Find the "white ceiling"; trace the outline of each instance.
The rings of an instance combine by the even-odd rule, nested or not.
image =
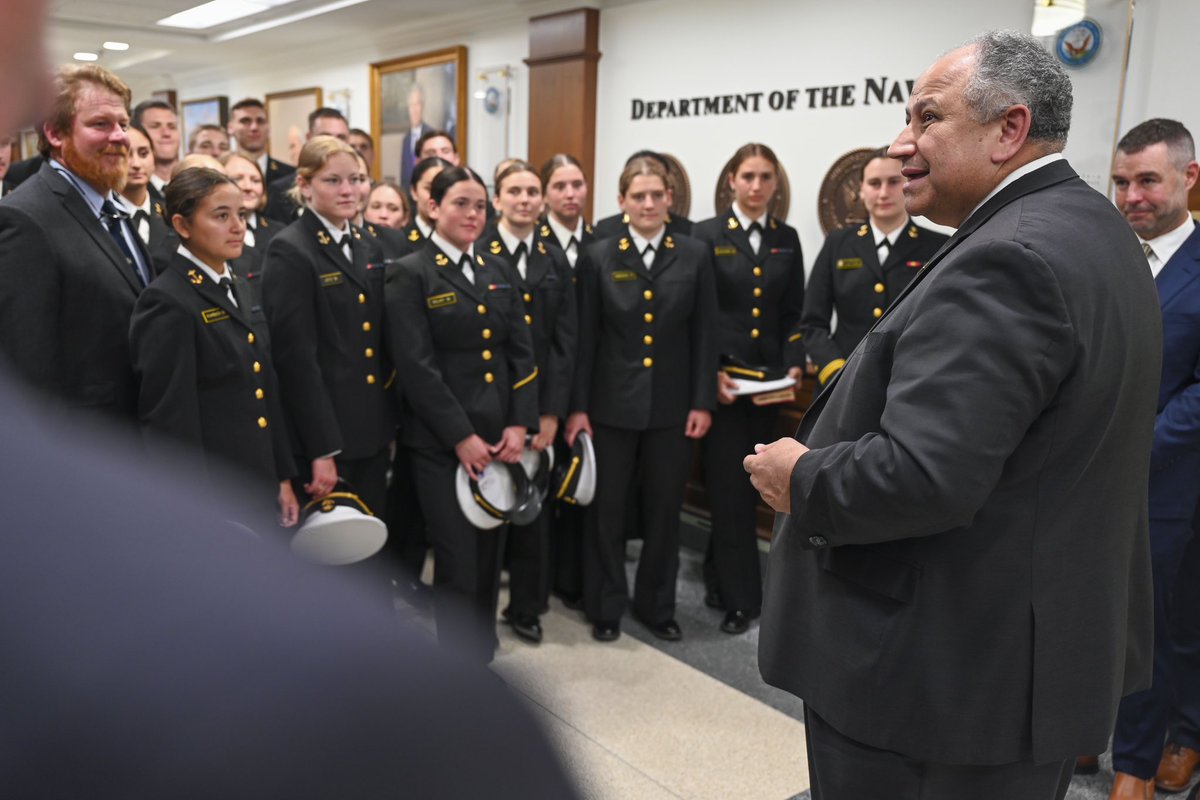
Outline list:
[[[81,50],[101,53],[100,63],[128,79],[145,78],[177,79],[186,75],[211,77],[263,63],[264,59],[303,61],[308,54],[333,48],[376,50],[379,43],[416,45],[438,33],[478,31],[490,25],[581,5],[612,6],[619,2],[582,3],[573,0],[373,0],[228,41],[215,41],[221,34],[252,24],[329,4],[332,0],[298,0],[276,9],[196,33],[156,26],[157,20],[199,4],[202,0],[58,0],[51,7],[47,44],[52,64],[71,61],[74,53]],[[126,52],[103,51],[100,45],[107,40],[127,41],[132,47]]]

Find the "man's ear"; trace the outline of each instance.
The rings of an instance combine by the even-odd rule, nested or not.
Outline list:
[[[54,129],[50,121],[43,122],[43,133],[53,149],[61,149],[66,139]]]
[[[997,121],[1000,127],[999,136],[993,149],[992,156],[993,163],[1002,164],[1010,160],[1026,144],[1031,124],[1031,116],[1029,108],[1025,105],[1017,104],[1006,109]]]

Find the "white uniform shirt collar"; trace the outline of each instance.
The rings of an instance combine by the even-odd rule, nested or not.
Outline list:
[[[553,214],[548,214],[547,217],[548,224],[553,232],[561,247],[565,250],[573,236],[578,244],[582,244],[583,226],[583,220],[581,216],[578,220],[574,231],[569,230],[557,220]]]
[[[340,242],[342,237],[350,233],[350,226],[348,222],[343,222],[341,227],[337,226],[333,223],[318,213],[313,210],[312,212],[326,229],[334,240]]]
[[[766,230],[768,223],[769,214],[765,211],[757,218],[750,218],[740,207],[735,200],[732,205],[732,210],[744,230],[748,231],[752,223],[757,222],[762,230]]]
[[[878,245],[882,239],[887,239],[889,246],[893,246],[906,226],[904,222],[894,230],[886,235],[871,222],[870,227],[872,234],[872,241]]]
[[[450,259],[452,263],[457,265],[461,260],[463,255],[467,255],[470,260],[474,261],[473,248],[471,244],[466,251],[462,251],[450,243],[435,231],[430,234],[429,239]]]
[[[151,184],[161,192],[163,192],[168,182],[154,174],[151,174],[149,178]]]
[[[269,154],[265,151],[255,160],[264,178],[264,182],[266,181],[266,177],[268,173],[269,161]]]
[[[518,246],[523,242],[526,246],[526,253],[532,251],[534,235],[532,231],[523,239],[519,239],[513,234],[502,224],[497,224],[497,230],[509,253],[515,253]]]
[[[648,240],[636,233],[630,227],[630,235],[633,242],[634,246],[639,254],[643,254],[647,245],[654,246],[654,252],[658,253],[666,231],[664,224],[655,236]]]
[[[418,213],[415,219],[416,225],[418,229],[425,238],[430,238],[433,230]]]
[[[206,275],[215,283],[219,285],[220,280],[224,278],[228,278],[232,279],[232,274],[227,265],[223,262],[223,273],[218,273],[205,263],[188,249],[185,244],[180,244],[177,250],[178,253],[203,270]]]

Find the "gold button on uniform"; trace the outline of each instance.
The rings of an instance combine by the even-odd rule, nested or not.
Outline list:
[[[761,287],[755,287],[753,290],[753,296],[757,298],[762,296],[762,291]]]
[[[653,345],[653,337],[650,335],[644,335],[643,340],[645,345]]]
[[[879,294],[884,293],[885,289],[885,285],[880,282],[874,285],[874,291]]]
[[[527,325],[532,325],[532,319],[531,315],[525,314],[524,319]]]
[[[261,363],[256,361],[252,365],[252,369],[254,373],[260,373],[262,369]]]
[[[759,338],[760,334],[760,330],[756,328],[751,330],[751,337],[755,339]]]
[[[492,359],[493,355],[491,351],[486,349],[482,351],[482,356],[483,360],[488,361]]]
[[[364,322],[362,325],[362,330],[365,332],[369,332],[371,329],[371,324],[368,320],[368,322]]]
[[[375,375],[369,373],[366,377],[366,381],[369,385],[373,385],[376,381]]]
[[[359,304],[364,304],[366,303],[366,299],[365,294],[361,293],[358,296],[358,300]]]
[[[756,277],[762,277],[762,271],[761,267],[756,266],[753,270],[753,275]]]
[[[492,338],[492,331],[486,328],[482,330],[482,338],[486,340]]]
[[[477,313],[481,315],[485,314],[487,310],[486,306],[481,304],[477,306]]]
[[[264,417],[258,417],[257,423],[260,428],[266,428],[268,425],[268,420]]]
[[[255,394],[256,399],[260,400],[264,399],[264,392],[262,388],[257,388]]]
[[[752,310],[752,317],[757,318],[761,316],[761,310],[755,306]]]
[[[532,301],[532,297],[530,293],[525,293],[523,296],[524,302],[528,303]]]
[[[643,366],[646,368],[650,368],[653,364],[653,359],[649,357],[645,357],[643,360]]]
[[[374,357],[374,349],[369,347],[364,350],[365,357],[370,358]]]
[[[485,381],[489,384],[493,383],[495,379],[494,375],[490,372],[486,372],[484,376]]]
[[[648,301],[653,299],[653,293],[651,289],[646,289],[643,293],[644,299]]]
[[[652,313],[648,312],[644,314],[644,321],[647,323],[652,323],[654,318]]]
[[[873,315],[876,319],[880,318],[883,314],[883,309],[878,307],[873,309]]]
[[[251,332],[247,334],[247,340],[249,344],[253,344],[256,339],[255,334]]]

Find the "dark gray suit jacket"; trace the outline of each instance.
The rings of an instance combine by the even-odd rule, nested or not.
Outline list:
[[[142,287],[127,264],[127,260],[78,191],[46,163],[37,174],[0,202],[0,350],[18,374],[62,403],[67,409],[88,409],[136,420],[136,388],[130,357],[128,331],[134,303]],[[148,267],[152,261],[135,233],[134,238]]]
[[[971,216],[864,338],[810,409],[796,436],[813,450],[800,458],[791,476],[791,516],[780,515],[770,556],[759,656],[764,679],[799,696],[839,731],[861,742],[933,762],[979,764],[1057,760],[1105,750],[1120,695],[1149,684],[1151,629],[1146,484],[1162,345],[1157,297],[1138,242],[1114,207],[1059,160],[1015,181]]]

